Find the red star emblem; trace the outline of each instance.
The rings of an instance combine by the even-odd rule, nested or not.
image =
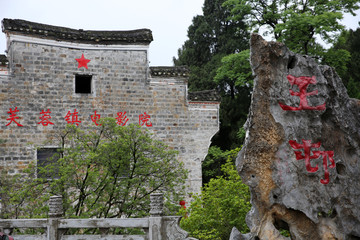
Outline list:
[[[76,59],[76,60],[78,63],[78,68],[85,67],[87,70],[88,68],[87,64],[92,60],[90,60],[85,58],[83,53],[81,57],[81,58]]]

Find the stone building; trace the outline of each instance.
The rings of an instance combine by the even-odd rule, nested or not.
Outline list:
[[[2,23],[2,29],[7,38],[7,56],[1,56],[0,77],[0,139],[6,139],[5,143],[0,143],[0,170],[5,168],[14,173],[19,172],[32,161],[36,160],[40,161],[44,150],[50,151],[59,146],[48,146],[45,141],[57,131],[64,128],[68,121],[83,127],[95,124],[96,118],[111,117],[118,118],[120,124],[137,123],[153,132],[156,138],[163,141],[171,147],[179,151],[179,159],[189,171],[187,186],[187,192],[199,192],[201,184],[201,163],[206,155],[212,137],[219,129],[219,98],[213,91],[188,93],[187,88],[188,69],[181,67],[149,67],[148,50],[153,39],[151,31],[147,29],[128,31],[93,31],[77,30],[20,20],[4,19]]]

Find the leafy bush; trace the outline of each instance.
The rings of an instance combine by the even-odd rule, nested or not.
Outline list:
[[[181,221],[181,227],[190,233],[191,236],[202,240],[228,240],[232,229],[235,225],[239,231],[248,232],[249,230],[245,222],[246,213],[250,210],[250,193],[248,187],[242,183],[241,179],[237,172],[231,159],[238,153],[239,149],[238,148],[231,151],[232,154],[228,156],[228,160],[221,168],[225,175],[210,180],[210,182],[203,187],[201,195],[195,195],[193,200],[189,208],[182,211],[183,217]],[[186,216],[185,211],[187,211]]]
[[[48,209],[47,202],[51,195],[61,195],[63,199],[63,205],[66,217],[96,218],[131,217],[140,217],[149,214],[150,194],[156,191],[164,191],[168,213],[178,211],[178,204],[183,188],[187,173],[180,162],[176,158],[177,152],[169,149],[161,142],[153,139],[152,135],[138,125],[118,126],[113,119],[104,119],[101,126],[83,131],[77,127],[69,125],[60,133],[58,145],[62,146],[59,151],[55,162],[44,167],[32,165],[26,170],[27,176],[12,176],[2,177],[0,193],[4,206],[3,217],[12,218],[37,217],[46,217]]]

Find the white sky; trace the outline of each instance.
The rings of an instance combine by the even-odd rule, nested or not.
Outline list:
[[[150,62],[150,66],[169,66],[173,65],[172,58],[177,55],[177,51],[182,45],[187,38],[187,29],[191,24],[194,16],[202,14],[202,8],[204,0],[0,0],[0,21],[4,18],[21,19],[41,23],[78,29],[91,30],[130,30],[144,28],[148,28],[152,31],[154,40],[150,45],[149,56]],[[344,20],[343,24],[352,29],[356,29],[360,20],[360,11],[358,11],[358,15],[355,17],[347,15]],[[4,54],[6,46],[5,34],[0,32],[0,54]]]
[[[173,66],[172,57],[177,55],[177,51],[182,45],[187,38],[187,29],[191,25],[193,17],[202,14],[202,8],[204,0],[85,0],[0,0],[0,19],[6,18],[26,20],[41,23],[77,29],[92,30],[130,30],[144,28],[151,29],[154,39],[150,45],[149,58],[151,66]],[[5,35],[2,31],[0,34],[0,54],[4,54],[6,47],[6,40]]]

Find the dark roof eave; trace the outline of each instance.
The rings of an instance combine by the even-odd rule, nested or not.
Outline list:
[[[169,66],[152,66],[154,67],[150,67],[150,72],[151,76],[156,77],[179,77],[188,78],[189,76],[190,71],[188,67],[186,66],[173,66],[175,67]]]
[[[204,102],[204,103],[208,102],[217,103],[221,102],[221,98],[219,94],[216,90],[202,90],[204,91],[190,92],[188,94],[188,101],[191,102]]]
[[[153,39],[151,30],[147,29],[142,29],[127,31],[106,31],[80,30],[43,24],[16,19],[2,19],[2,31],[6,33],[11,33],[15,34],[48,39],[59,41],[76,42],[76,43],[97,44],[110,45],[121,44],[137,44],[146,45],[150,44]]]

